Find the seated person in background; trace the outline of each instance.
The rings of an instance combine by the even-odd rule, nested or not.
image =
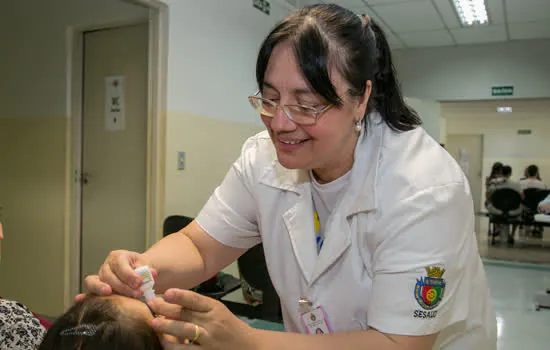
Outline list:
[[[522,189],[523,190],[530,188],[542,189],[543,190],[547,189],[547,186],[540,180],[539,171],[538,167],[535,165],[530,165],[526,170],[526,178],[519,181]]]
[[[539,203],[538,208],[539,212],[546,214],[550,214],[550,195],[548,195],[544,200]]]
[[[488,190],[490,186],[498,183],[503,181],[504,179],[502,173],[503,164],[500,162],[495,162],[492,167],[490,175],[486,178],[485,183],[486,190]]]
[[[487,208],[490,214],[497,215],[501,215],[502,211],[496,208],[491,201],[492,194],[497,190],[506,188],[514,190],[520,194],[522,201],[524,198],[523,192],[519,183],[514,182],[510,178],[512,174],[512,168],[507,165],[502,167],[502,180],[494,183],[489,186],[487,193]],[[513,238],[518,225],[514,223],[512,231],[508,239],[508,243],[513,243]],[[508,214],[513,217],[521,215],[522,210],[521,206],[517,210],[513,210]],[[496,229],[497,233],[501,231],[502,227],[499,227]]]
[[[77,349],[96,350],[116,350],[121,349],[144,350],[162,350],[161,340],[152,327],[151,323],[154,317],[149,308],[146,304],[138,300],[118,295],[113,295],[106,297],[88,295],[82,300],[75,304],[52,325],[38,350],[72,350]]]
[[[489,193],[489,189],[493,186],[504,181],[504,179],[502,175],[502,172],[503,164],[499,162],[495,162],[492,167],[490,175],[485,179],[486,195],[486,199],[485,206],[487,207],[488,203]]]
[[[523,199],[523,191],[520,185],[516,182],[510,179],[512,172],[512,168],[507,165],[502,167],[502,178],[498,181],[492,182],[488,188],[487,200],[491,200],[492,193],[499,189],[507,188],[512,189],[519,193]],[[498,211],[495,207],[494,209]]]
[[[23,305],[14,301],[0,299],[0,350],[36,350],[46,332],[45,328],[41,324],[39,320]],[[2,225],[0,222],[0,244],[4,237]],[[0,255],[1,253],[1,245],[0,247]]]

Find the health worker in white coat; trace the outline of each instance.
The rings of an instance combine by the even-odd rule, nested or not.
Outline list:
[[[317,5],[300,9],[279,23],[262,43],[255,70],[259,91],[248,99],[261,116],[267,130],[247,140],[240,156],[192,224],[160,241],[144,253],[117,251],[111,253],[97,275],[86,278],[88,292],[100,294],[118,293],[138,297],[140,278],[132,269],[144,264],[155,268],[157,291],[167,293],[149,303],[154,311],[167,317],[155,319],[153,325],[159,332],[171,334],[191,344],[166,344],[167,349],[378,349],[450,349],[455,350],[496,349],[496,318],[490,302],[487,282],[475,239],[473,203],[467,179],[451,156],[421,128],[419,116],[403,101],[392,63],[389,46],[381,28],[368,18],[335,5]],[[274,287],[280,296],[286,333],[253,329],[240,320],[221,303],[187,290],[207,279],[261,241]]]

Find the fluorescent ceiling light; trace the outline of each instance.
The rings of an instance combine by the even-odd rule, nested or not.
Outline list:
[[[463,25],[467,26],[471,26],[475,24],[488,24],[488,17],[487,10],[485,4],[485,0],[453,0],[456,9],[459,17]]]
[[[498,107],[497,108],[497,112],[500,113],[512,113],[512,107],[506,106],[500,106]]]

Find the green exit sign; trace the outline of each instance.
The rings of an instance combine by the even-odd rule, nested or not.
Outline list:
[[[512,86],[493,86],[492,89],[492,96],[513,96],[514,92],[514,87]]]

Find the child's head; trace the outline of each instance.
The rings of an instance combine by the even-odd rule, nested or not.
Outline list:
[[[106,297],[88,296],[83,300],[75,304],[52,325],[38,350],[91,350],[100,349],[105,350],[116,349],[151,350],[162,349],[159,338],[151,326],[153,316],[146,304],[137,300],[117,295]]]

